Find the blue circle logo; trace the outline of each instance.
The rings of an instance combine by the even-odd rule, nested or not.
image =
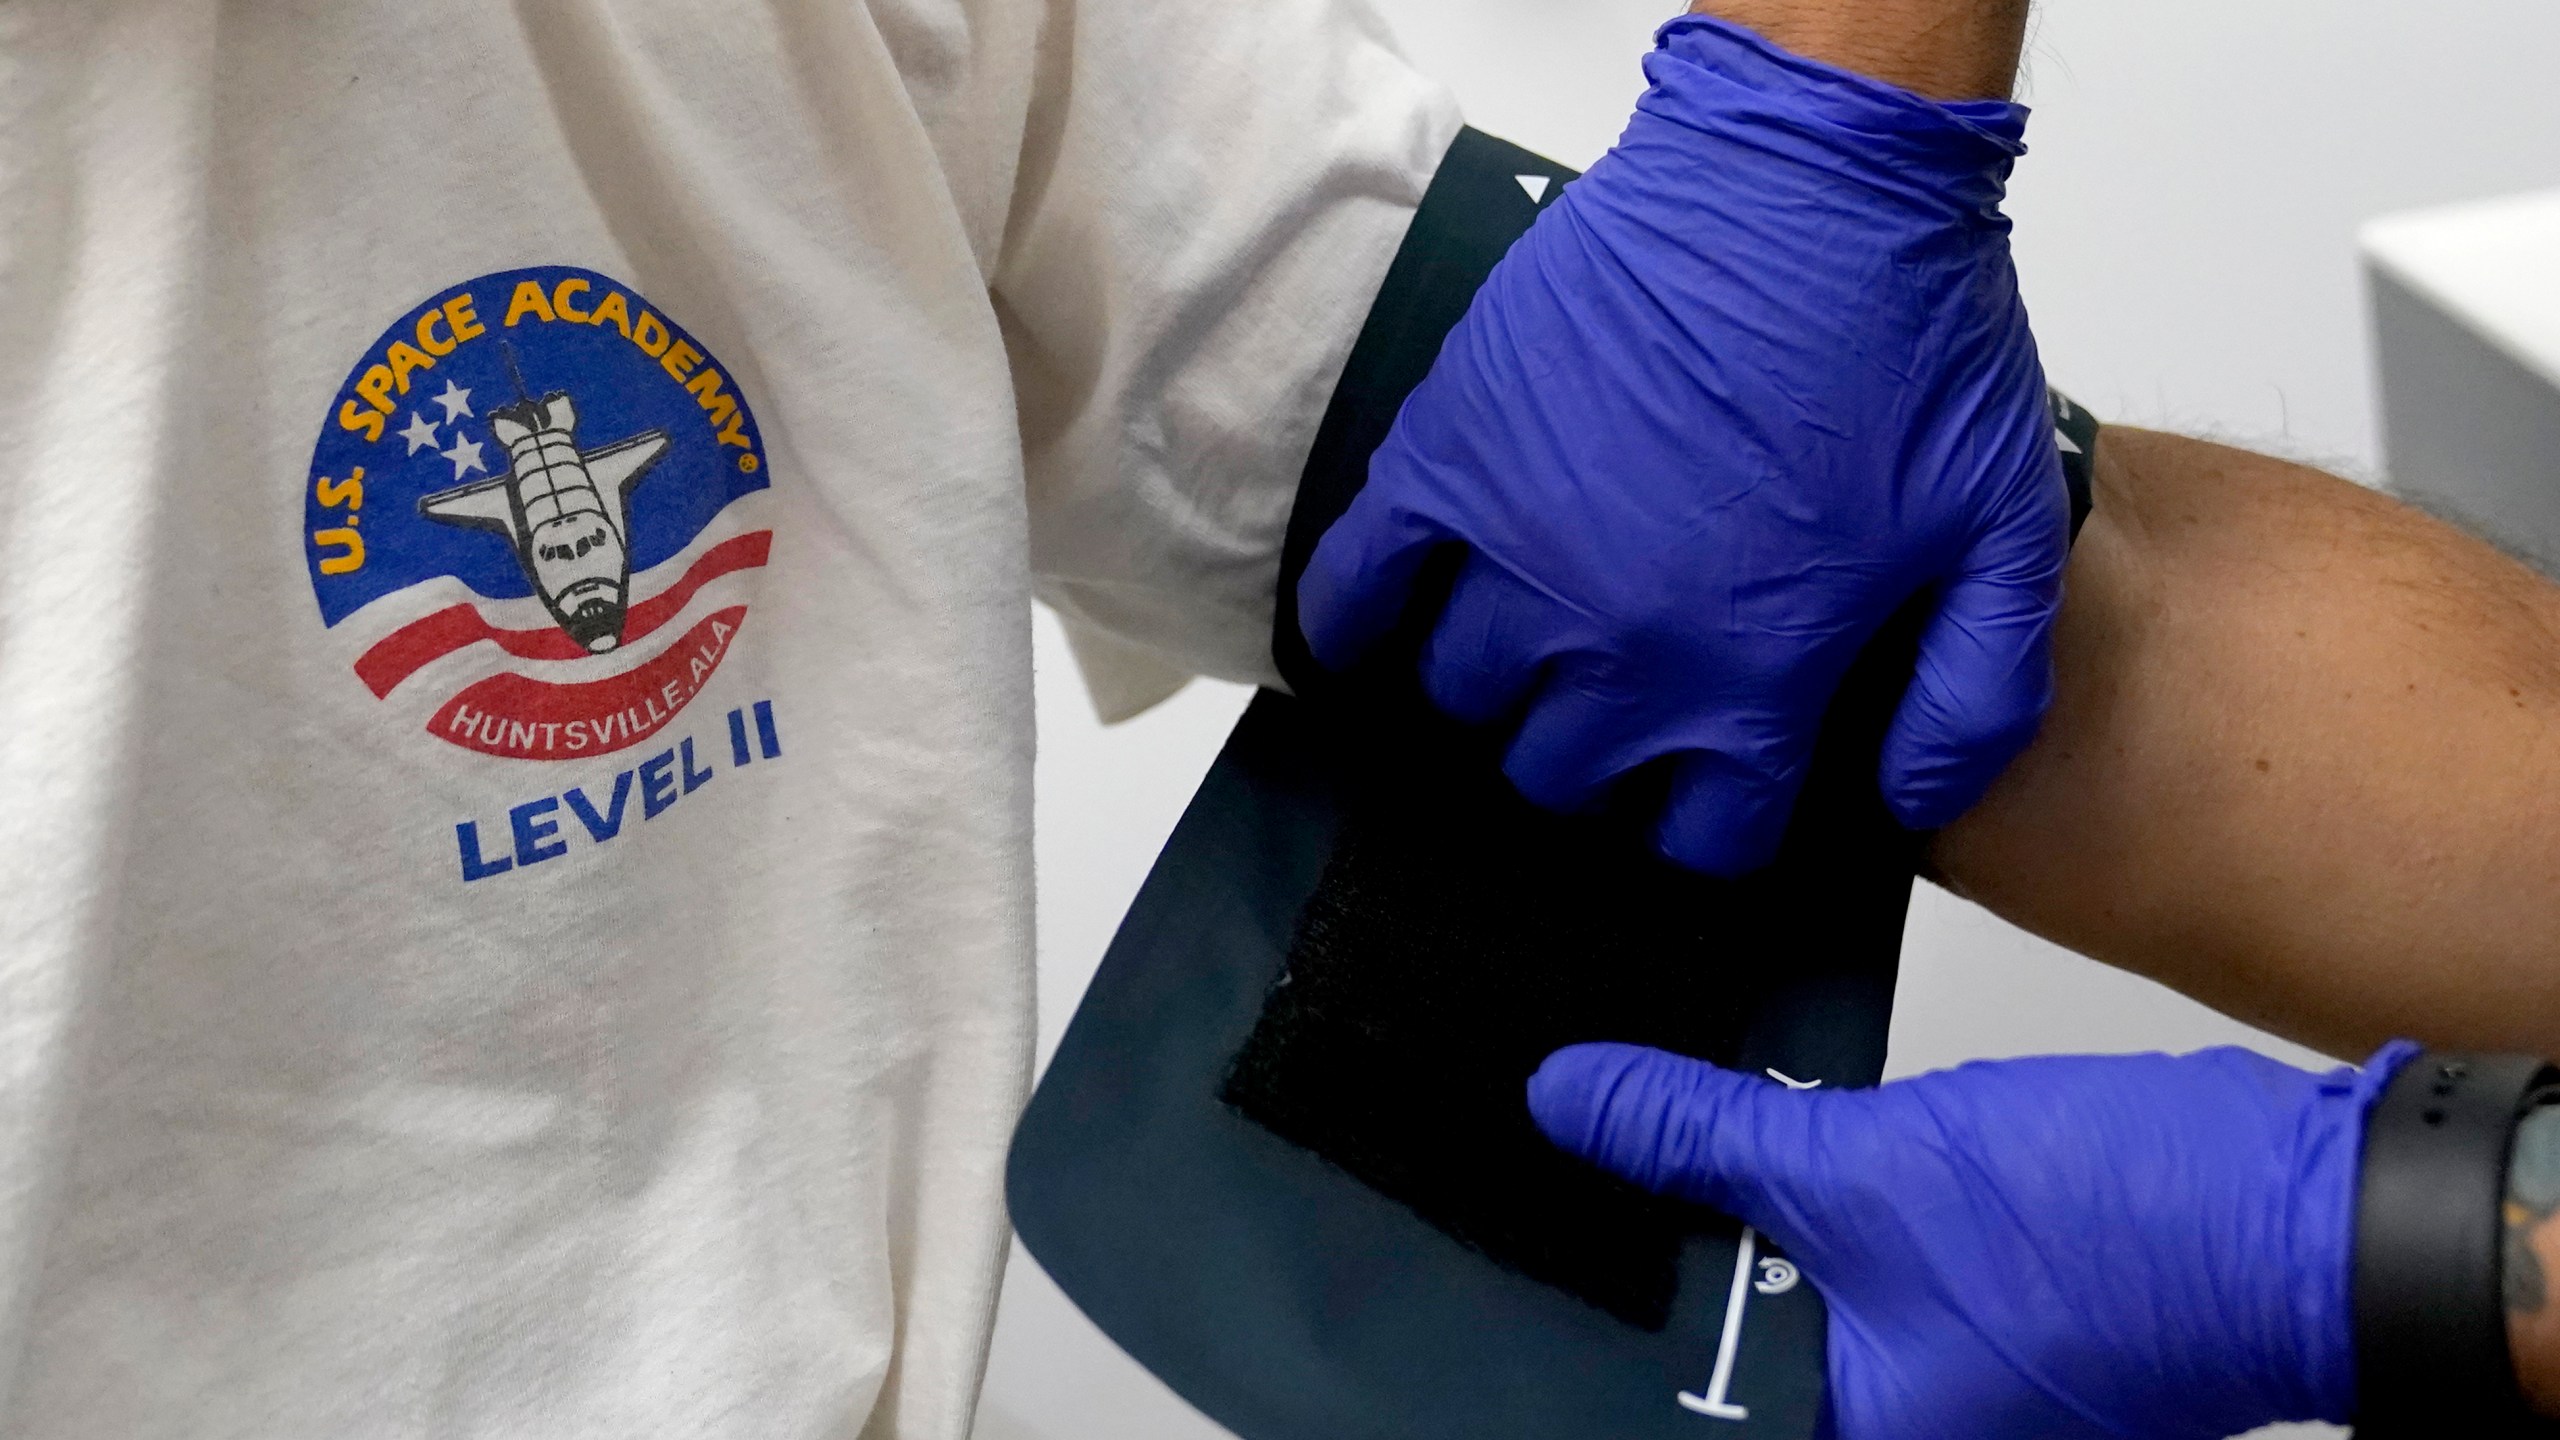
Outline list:
[[[621,750],[653,736],[680,712],[728,653],[771,545],[761,503],[769,484],[762,440],[738,380],[705,345],[628,286],[586,269],[536,267],[481,276],[431,297],[386,329],[351,370],[320,432],[306,491],[305,557],[324,624],[344,641],[355,674],[376,698],[412,713],[429,735],[480,753],[539,760],[574,760]]]

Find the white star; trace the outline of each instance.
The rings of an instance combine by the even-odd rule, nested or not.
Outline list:
[[[463,439],[458,436],[455,446],[440,453],[442,457],[453,464],[453,477],[457,482],[466,474],[475,470],[485,473],[487,469],[481,455],[483,445],[480,441]]]
[[[442,394],[434,398],[436,402],[445,408],[445,423],[450,423],[458,418],[475,414],[469,403],[470,390],[459,387],[449,379]]]
[[[435,425],[425,420],[413,409],[410,424],[398,433],[408,442],[408,454],[413,455],[421,449],[432,449],[439,443]]]

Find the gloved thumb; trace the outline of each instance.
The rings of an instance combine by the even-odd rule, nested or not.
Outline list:
[[[2068,518],[2055,521],[2049,555],[2043,554],[2042,525],[2028,525],[1977,550],[1962,576],[1945,590],[1938,610],[1922,633],[1915,674],[1884,740],[1880,777],[1883,795],[1899,821],[1915,830],[1943,827],[1971,808],[2034,737],[2055,689],[2050,644]]]
[[[1552,1053],[1528,1083],[1529,1106],[1540,1129],[1558,1146],[1649,1190],[1711,1206],[1782,1239],[1795,1230],[1816,1182],[1811,1121],[1817,1106],[1833,1097],[1804,1092],[1661,1050],[1622,1044],[1582,1044]]]
[[[1385,498],[1387,487],[1373,484],[1361,492],[1321,538],[1298,584],[1299,624],[1317,661],[1339,671],[1355,662],[1401,621],[1418,573],[1434,550],[1453,539],[1447,530],[1428,517]]]

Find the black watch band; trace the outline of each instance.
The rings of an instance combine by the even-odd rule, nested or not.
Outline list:
[[[2047,398],[2070,506],[2070,533],[2075,543],[2093,507],[2095,457],[2100,427],[2096,417],[2057,390],[2048,390]]]
[[[2367,1119],[2353,1263],[2353,1298],[2359,1402],[2355,1432],[2360,1440],[2400,1440],[2404,1437],[2560,1437],[2560,1423],[2536,1417],[2526,1405],[2515,1378],[2502,1300],[2503,1208],[2515,1125],[2526,1108],[2560,1079],[2560,1070],[2537,1058],[2428,1052],[2408,1062],[2389,1083]]]

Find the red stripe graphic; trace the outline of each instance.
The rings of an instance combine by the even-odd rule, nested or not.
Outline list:
[[[658,733],[687,705],[721,663],[748,609],[735,605],[709,614],[663,653],[625,673],[590,682],[554,685],[509,672],[488,676],[456,693],[429,722],[428,731],[450,742],[489,754],[535,760],[562,760],[609,753],[636,745]]]
[[[472,604],[449,606],[399,628],[365,651],[354,664],[357,675],[378,698],[383,698],[417,670],[471,644],[486,641],[519,658],[552,661],[583,659],[588,653],[555,625],[528,630],[503,630],[489,624]],[[772,532],[765,530],[738,535],[707,550],[669,588],[629,608],[624,629],[624,643],[638,641],[675,617],[702,586],[723,575],[767,564]]]

